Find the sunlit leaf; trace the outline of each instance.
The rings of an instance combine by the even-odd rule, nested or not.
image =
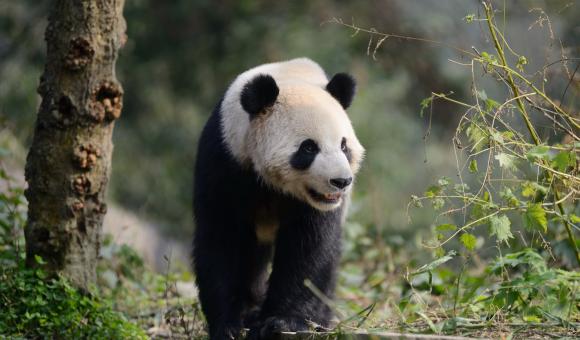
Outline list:
[[[502,135],[505,140],[512,140],[514,136],[514,133],[511,131],[505,131],[501,133],[503,134]]]
[[[528,205],[526,212],[525,211],[524,215],[525,226],[530,230],[536,230],[544,232],[547,232],[547,222],[546,213],[541,204],[537,203],[532,203]]]
[[[477,173],[478,171],[478,164],[476,160],[474,159],[472,159],[469,164],[469,171],[472,173]]]
[[[499,163],[502,168],[509,170],[515,170],[517,169],[516,165],[516,161],[517,159],[515,156],[504,153],[500,153],[495,156],[495,158]]]
[[[490,234],[496,236],[498,242],[506,242],[511,238],[513,238],[513,236],[510,229],[511,223],[508,217],[506,215],[496,216],[498,215],[490,217]]]
[[[527,198],[534,197],[538,194],[544,195],[548,192],[548,188],[539,184],[536,182],[527,181],[522,184],[522,193],[521,191],[522,196]]]
[[[516,207],[520,205],[520,201],[518,199],[513,193],[511,189],[507,187],[506,187],[500,192],[500,196],[507,202],[508,206],[512,207]]]
[[[476,151],[480,151],[489,144],[489,138],[487,133],[479,126],[475,123],[471,123],[467,128],[466,133],[470,141],[470,142],[474,144],[474,148]]]
[[[436,196],[440,193],[442,189],[440,186],[436,185],[433,185],[429,187],[425,193],[425,196],[431,198],[435,197]]]
[[[420,112],[420,117],[423,117],[424,115],[424,110],[428,108],[431,104],[433,100],[434,97],[432,96],[423,99],[420,104],[421,109]]]
[[[411,199],[414,206],[418,208],[422,208],[423,206],[423,205],[421,201],[418,196],[415,195],[411,195]]]
[[[453,231],[457,230],[457,226],[453,224],[441,224],[436,227],[436,230],[440,232],[449,231]]]
[[[469,186],[465,183],[460,183],[462,184],[455,184],[453,188],[454,191],[458,193],[465,193],[470,190]]]
[[[482,52],[481,54],[484,61],[485,62],[491,64],[497,64],[497,57],[494,55],[487,52]],[[487,96],[484,98],[480,96],[480,90],[479,92],[478,90],[478,95],[482,100],[486,100],[487,98]],[[481,91],[484,95],[486,93],[483,91]]]
[[[442,198],[434,198],[432,201],[433,208],[436,210],[439,210],[444,206],[445,202]]]
[[[433,333],[438,334],[440,333],[443,325],[441,324],[436,324],[425,314],[419,311],[415,312],[426,322],[430,329]]]
[[[456,251],[450,250],[448,254],[433,261],[420,267],[416,270],[411,273],[411,275],[416,275],[431,271],[434,269],[447,262],[457,255]]]
[[[562,172],[566,171],[569,167],[574,167],[576,164],[576,155],[574,152],[566,151],[562,151],[555,156],[552,161],[551,164],[555,169]]]
[[[535,315],[524,315],[523,318],[524,321],[532,323],[538,323],[542,321],[543,320],[539,317]]]
[[[466,249],[470,250],[471,251],[475,249],[476,243],[476,237],[473,235],[469,233],[465,233],[461,235],[460,240]]]
[[[527,58],[524,56],[519,56],[518,61],[516,65],[516,67],[520,72],[524,72],[524,66],[528,64]]]
[[[485,91],[486,90],[482,90],[484,89],[476,91],[476,94],[478,98],[484,101],[488,99],[488,97]],[[483,54],[488,55],[486,52],[483,52]]]
[[[501,144],[503,144],[504,143],[503,134],[500,132],[496,130],[492,130],[491,133],[491,138],[492,140],[497,142]]]
[[[532,148],[526,153],[526,157],[531,161],[535,161],[539,159],[548,159],[549,157],[549,150],[551,149],[547,146],[543,145],[539,145]]]
[[[442,187],[444,187],[450,184],[451,182],[450,178],[446,177],[442,177],[442,178],[438,180],[438,184]]]
[[[485,100],[486,106],[486,110],[489,112],[500,107],[500,103],[492,99],[488,98],[489,99]]]
[[[516,267],[523,264],[530,266],[536,272],[542,272],[547,269],[545,260],[535,250],[530,248],[523,249],[524,250],[499,257],[490,267],[492,271],[496,272],[500,270],[505,266]]]

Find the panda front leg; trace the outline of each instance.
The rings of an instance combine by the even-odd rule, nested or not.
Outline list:
[[[257,243],[250,224],[242,224],[238,221],[230,220],[209,221],[203,220],[197,227],[194,244],[194,263],[197,284],[199,289],[199,298],[209,326],[210,339],[232,339],[237,338],[244,324],[243,319],[246,313],[251,312],[261,303],[265,294],[267,262],[271,252],[270,248]]]
[[[322,212],[301,204],[297,204],[281,216],[280,227],[275,245],[275,251],[272,270],[267,295],[261,311],[261,323],[250,331],[250,338],[257,339],[273,339],[277,333],[288,331],[303,331],[309,329],[311,322],[328,328],[332,316],[329,308],[313,292],[305,283],[307,279],[321,292],[329,298],[333,297],[336,278],[336,269],[339,262],[341,246],[341,209],[328,212]]]

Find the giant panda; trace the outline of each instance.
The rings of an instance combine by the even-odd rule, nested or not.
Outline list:
[[[193,260],[201,305],[209,326],[210,339],[228,339],[237,337],[242,328],[250,328],[250,338],[269,339],[278,332],[307,330],[313,325],[328,327],[332,317],[330,308],[304,283],[307,279],[323,294],[332,299],[341,248],[341,228],[354,180],[365,151],[357,138],[345,110],[351,104],[355,91],[355,80],[347,74],[338,73],[329,80],[321,67],[306,57],[282,62],[264,64],[241,73],[229,87],[207,122],[199,140],[194,179],[194,213],[196,226],[193,245]]]

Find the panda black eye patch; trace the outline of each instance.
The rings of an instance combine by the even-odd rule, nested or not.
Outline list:
[[[294,168],[298,170],[304,170],[308,169],[313,162],[316,156],[320,150],[316,142],[311,139],[307,139],[302,142],[298,149],[291,157],[290,161],[290,165]]]

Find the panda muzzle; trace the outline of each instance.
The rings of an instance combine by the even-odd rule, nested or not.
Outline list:
[[[336,203],[341,199],[343,193],[344,192],[340,191],[333,193],[327,193],[323,194],[309,188],[308,192],[313,199],[320,202],[327,203],[331,204]]]

